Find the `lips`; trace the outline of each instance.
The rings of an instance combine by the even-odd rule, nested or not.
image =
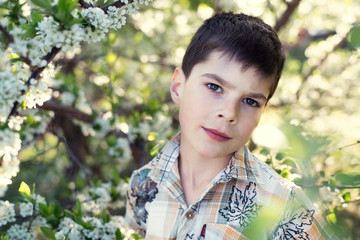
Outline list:
[[[228,135],[222,132],[218,131],[214,129],[207,128],[203,128],[206,134],[212,139],[216,141],[217,141],[221,142],[226,141],[231,139]]]

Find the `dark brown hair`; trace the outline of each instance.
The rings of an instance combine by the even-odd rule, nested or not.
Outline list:
[[[206,61],[211,52],[220,51],[242,64],[242,71],[250,67],[254,67],[259,74],[263,77],[272,79],[273,81],[268,100],[273,96],[278,84],[284,64],[285,58],[282,45],[275,31],[268,25],[258,18],[242,14],[235,14],[230,12],[226,13],[217,14],[205,21],[201,27],[197,31],[190,42],[183,59],[182,66],[186,79],[190,75],[193,67],[198,63]]]

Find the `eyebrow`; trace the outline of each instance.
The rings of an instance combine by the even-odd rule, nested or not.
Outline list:
[[[204,73],[206,74],[202,74],[202,76],[210,78],[216,81],[223,86],[228,87],[234,87],[233,85],[222,78],[219,75],[211,73]],[[252,98],[259,99],[266,101],[267,101],[267,97],[266,97],[261,93],[255,93],[251,92],[247,94],[247,95]]]

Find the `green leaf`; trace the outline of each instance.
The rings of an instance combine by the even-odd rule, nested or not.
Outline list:
[[[11,61],[9,62],[14,63],[22,61],[21,60],[21,58],[13,58],[9,60]]]
[[[345,192],[347,193],[343,194],[343,196],[342,196],[345,202],[347,202],[351,200],[351,193],[349,192]]]
[[[336,183],[334,178],[330,178],[329,182],[331,191],[334,191],[336,187]]]
[[[84,228],[90,230],[94,229],[94,228],[90,223],[86,222],[82,219],[82,217],[77,216],[73,216],[73,220]]]
[[[297,168],[296,162],[294,160],[290,159],[285,159],[285,160],[281,162],[281,164],[293,167],[293,168]]]
[[[32,195],[31,194],[31,191],[29,187],[26,183],[22,181],[21,183],[18,191],[21,193],[23,193],[28,196]]]
[[[71,14],[71,13],[74,9],[76,7],[77,1],[73,0],[59,0],[58,3],[58,11],[55,17],[60,20],[60,22],[64,23],[66,26],[66,27],[70,28],[71,26],[70,22],[72,22],[73,18],[73,17]]]
[[[43,19],[43,17],[41,13],[37,11],[32,10],[30,15],[31,17],[32,22],[33,24],[37,24],[37,23],[42,21]]]
[[[60,218],[61,216],[61,206],[58,204],[56,204],[54,210],[54,215],[56,218]]]
[[[115,167],[113,170],[113,179],[112,179],[115,186],[118,186],[116,185],[120,184],[120,176],[118,171]]]
[[[114,135],[109,135],[106,140],[108,145],[111,146],[115,146],[117,142],[117,137]]]
[[[287,178],[289,175],[289,169],[288,168],[284,168],[281,172],[280,175],[285,178]]]
[[[260,154],[265,156],[269,155],[270,152],[269,151],[267,148],[263,148],[260,152]]]
[[[298,178],[294,178],[293,181],[295,184],[300,185],[304,182],[303,181],[301,178],[297,177]]]
[[[78,199],[76,202],[76,207],[74,212],[75,214],[76,215],[81,217],[82,216],[82,212],[81,203]]]
[[[282,153],[277,153],[275,157],[277,160],[282,160],[284,158],[284,154]]]
[[[359,48],[360,46],[360,25],[358,25],[354,27],[350,30],[348,37],[348,40],[350,44],[353,48]]]
[[[24,24],[22,27],[25,31],[26,32],[21,35],[26,38],[31,38],[35,36],[36,34],[36,30],[35,25],[31,24]]]
[[[40,7],[47,10],[52,11],[52,6],[50,0],[31,0],[31,2]]]
[[[342,184],[345,185],[349,185],[353,186],[356,185],[360,185],[360,174],[351,174],[353,173],[348,174],[346,173],[340,172],[336,174],[335,174],[334,178]]]
[[[47,205],[42,203],[38,203],[39,209],[41,214],[45,217],[49,217],[51,214],[50,207]]]
[[[40,227],[41,230],[45,237],[50,238],[48,239],[56,240],[54,232],[53,233],[52,229],[45,227]]]
[[[142,239],[141,236],[135,233],[133,233],[132,232],[131,237],[136,240],[141,240]]]
[[[115,233],[116,235],[116,240],[123,240],[124,238],[124,237],[121,232],[119,228],[117,228]]]
[[[334,212],[330,212],[332,213],[329,213],[326,217],[327,222],[329,223],[336,224],[337,220],[336,214]]]
[[[109,214],[106,213],[106,210],[103,210],[101,213],[101,217],[103,221],[103,223],[107,223],[110,222],[111,219]]]

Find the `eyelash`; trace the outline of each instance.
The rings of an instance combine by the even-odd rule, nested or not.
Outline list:
[[[222,92],[222,88],[219,86],[215,84],[211,83],[207,83],[206,85],[209,90],[216,93],[220,93]],[[249,98],[245,98],[241,101],[244,103],[250,106],[251,107],[258,107],[260,106],[258,102],[253,99]],[[220,92],[218,91],[219,89],[220,91]],[[250,100],[250,104],[249,102]],[[215,88],[217,89],[214,89]]]
[[[246,105],[247,104],[252,107],[259,107],[260,106],[258,102],[250,98],[247,98],[243,99],[243,101]],[[250,100],[252,103],[247,102]]]
[[[206,85],[208,88],[209,89],[213,92],[218,93],[222,92],[222,88],[219,86],[215,84],[211,83],[207,83]],[[215,88],[213,87],[218,88],[216,90],[212,88]],[[219,89],[220,91],[221,92],[218,91]]]

